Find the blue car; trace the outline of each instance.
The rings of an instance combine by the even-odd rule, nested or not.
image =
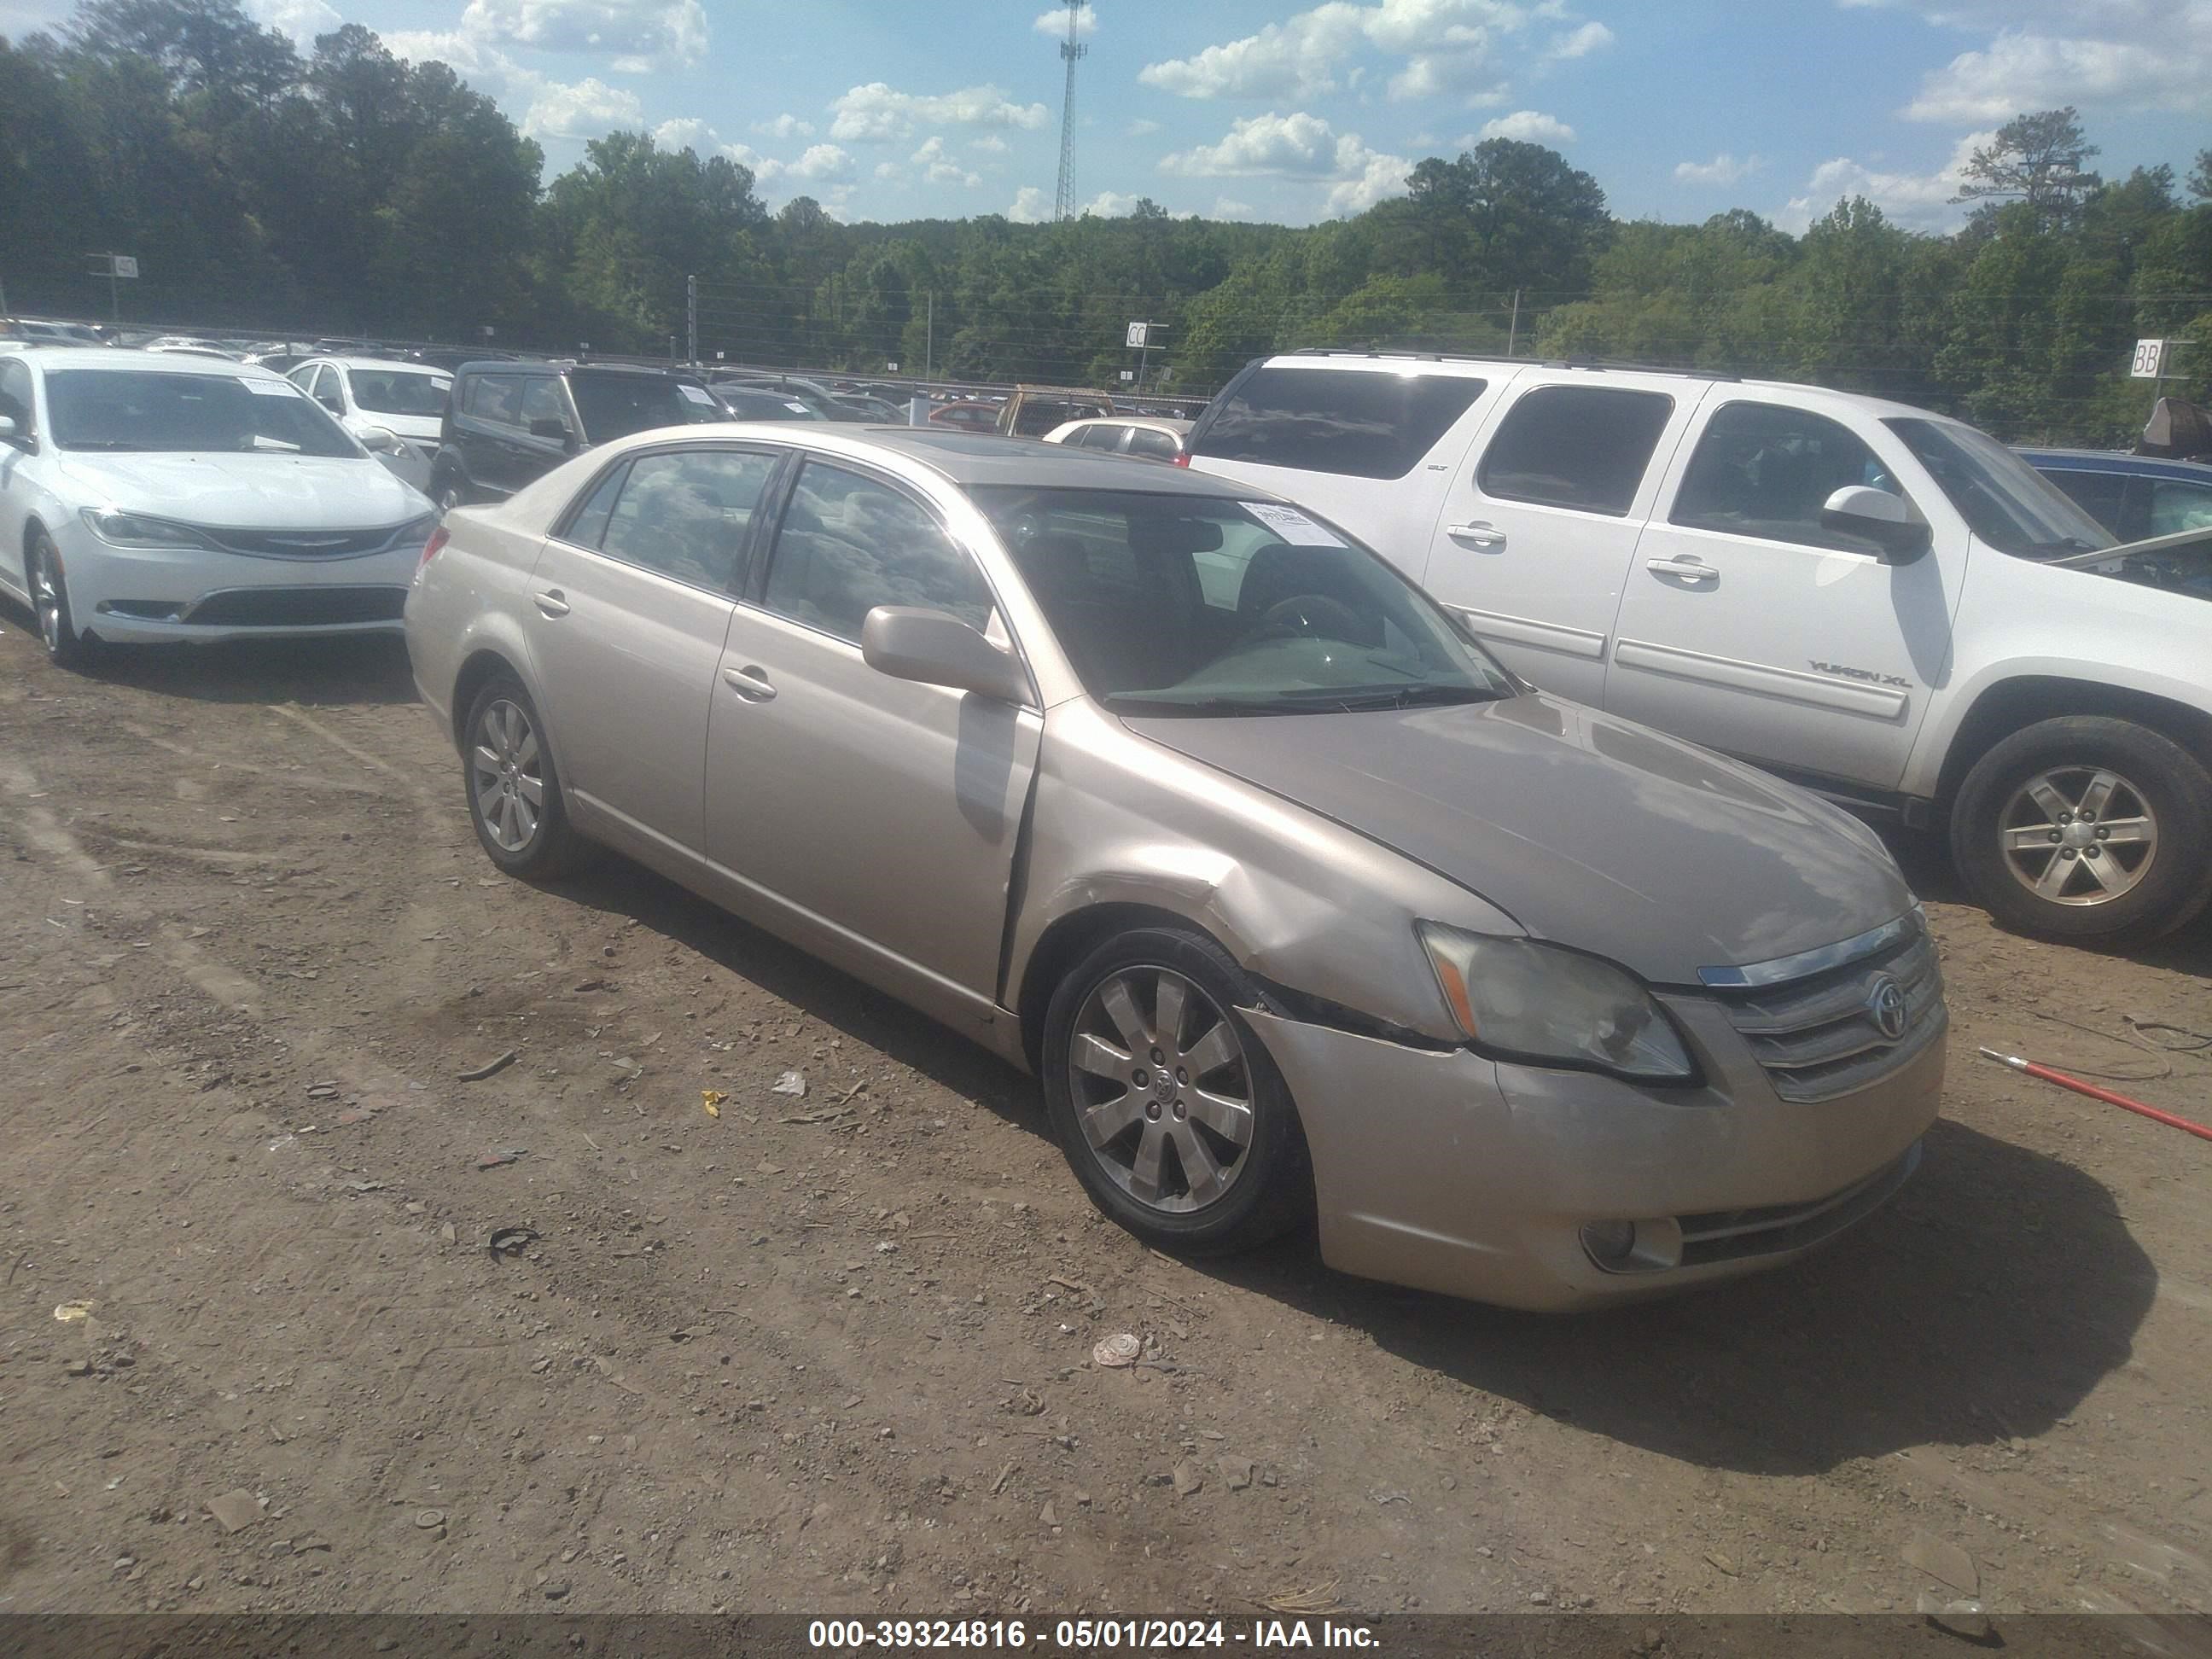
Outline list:
[[[2203,460],[2161,459],[2121,452],[2022,448],[2021,456],[2124,544],[2190,530],[2212,528],[2212,464]]]

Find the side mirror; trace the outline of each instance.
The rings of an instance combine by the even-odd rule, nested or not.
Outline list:
[[[1902,565],[1915,562],[1929,550],[1932,538],[1929,525],[1913,520],[1902,497],[1868,486],[1846,486],[1835,490],[1824,503],[1820,517],[1826,528],[1875,543],[1880,563]]]
[[[386,428],[375,428],[361,435],[361,441],[365,447],[374,453],[396,454],[402,453],[402,446],[396,434]]]
[[[14,442],[18,437],[19,430],[17,422],[12,416],[0,416],[0,441]]]
[[[974,692],[1006,703],[1028,702],[1030,687],[1019,660],[1012,653],[992,643],[974,628],[947,612],[921,607],[877,606],[865,618],[861,639],[862,657],[872,667],[890,677]]]
[[[557,417],[541,416],[534,419],[529,423],[529,431],[533,437],[560,442],[566,447],[573,447],[573,435],[566,422]]]

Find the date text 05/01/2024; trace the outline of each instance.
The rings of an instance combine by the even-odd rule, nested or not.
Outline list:
[[[1240,1648],[1258,1651],[1303,1649],[1374,1650],[1377,1634],[1368,1626],[1318,1619],[1293,1618],[1253,1620],[1084,1618],[1053,1620],[834,1620],[810,1621],[807,1631],[809,1647],[834,1652],[940,1649],[1023,1649],[1032,1645],[1061,1652],[1159,1651]]]

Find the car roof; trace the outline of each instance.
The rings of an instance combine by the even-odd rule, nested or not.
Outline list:
[[[1146,428],[1181,435],[1187,435],[1195,423],[1192,420],[1170,417],[1134,415],[1114,414],[1084,417],[1064,423],[1066,429],[1108,425]]]
[[[1273,493],[1248,484],[1117,455],[1045,444],[1040,441],[936,428],[825,423],[793,431],[793,423],[756,424],[706,423],[681,428],[687,441],[736,436],[774,441],[866,460],[871,452],[920,465],[961,489],[985,486],[1106,489],[1218,499],[1279,500]],[[669,431],[660,428],[605,447],[614,451],[669,442]]]
[[[2143,456],[2127,452],[2022,447],[2016,452],[2033,465],[2063,471],[2100,471],[2197,482],[2212,479],[2212,462],[2184,459]]]
[[[577,373],[633,374],[659,378],[681,377],[696,380],[701,378],[693,371],[678,367],[606,362],[578,362],[568,359],[493,359],[465,361],[450,373],[550,374],[564,374]],[[428,366],[419,364],[400,366],[421,368]]]
[[[241,378],[283,379],[269,370],[234,359],[176,353],[150,353],[131,349],[109,349],[94,351],[81,347],[39,347],[16,354],[35,366],[95,372],[131,372],[209,374],[229,373]]]
[[[321,353],[308,355],[298,367],[303,367],[308,362],[333,363],[349,371],[358,369],[451,375],[453,372],[437,365],[416,362]]]

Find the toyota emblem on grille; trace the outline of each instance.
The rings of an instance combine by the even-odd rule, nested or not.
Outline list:
[[[1904,990],[1893,976],[1885,973],[1877,975],[1869,987],[1865,1005],[1868,1014],[1880,1034],[1890,1042],[1896,1042],[1905,1036],[1908,1023],[1908,1007]]]

